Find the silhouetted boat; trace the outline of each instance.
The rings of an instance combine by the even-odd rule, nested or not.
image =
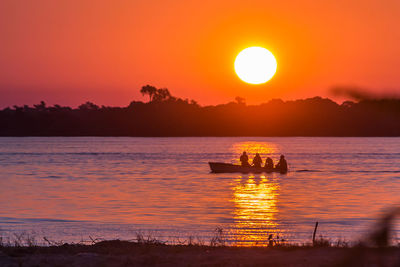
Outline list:
[[[244,167],[240,165],[236,165],[227,163],[211,162],[209,162],[210,167],[212,173],[261,173],[266,172],[264,173],[278,172],[283,174],[288,172],[286,171],[282,171],[279,169],[274,168],[272,169],[261,168],[249,166],[250,167]]]

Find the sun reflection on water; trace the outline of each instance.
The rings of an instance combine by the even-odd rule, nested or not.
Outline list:
[[[271,156],[271,154],[275,154],[278,153],[278,148],[276,144],[264,142],[247,141],[245,142],[238,142],[233,144],[231,149],[232,151],[235,155],[239,155],[244,151],[245,151],[249,154],[249,158],[252,158],[256,153],[260,154],[264,161],[266,156]],[[238,156],[233,159],[233,160],[238,163],[239,163],[239,156]]]
[[[277,199],[280,189],[279,184],[262,175],[257,177],[250,175],[248,179],[241,177],[236,181],[236,184],[233,189],[233,200],[235,207],[234,214],[234,229],[232,234],[235,236],[237,246],[263,246],[268,245],[268,238],[269,234],[274,234],[278,233],[278,225],[276,221],[276,215],[278,211],[277,204]]]
[[[233,152],[237,153],[241,153],[245,151],[251,154],[255,153],[266,154],[272,154],[277,152],[277,145],[272,143],[260,142],[251,141],[248,141],[244,142],[238,142],[234,144],[233,144],[232,148]]]

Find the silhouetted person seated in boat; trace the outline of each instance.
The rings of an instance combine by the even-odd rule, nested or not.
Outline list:
[[[277,170],[280,170],[280,172],[287,172],[288,169],[286,160],[285,159],[284,155],[282,155],[281,154],[280,159],[278,163],[275,167]]]
[[[267,157],[266,160],[264,167],[265,169],[269,170],[273,170],[274,166],[273,161],[270,157]]]
[[[251,165],[248,162],[248,156],[245,151],[244,151],[242,155],[240,157],[241,166],[244,167],[248,167]]]
[[[261,168],[262,162],[262,160],[259,154],[260,153],[256,153],[256,154],[253,160],[253,166],[259,168]]]

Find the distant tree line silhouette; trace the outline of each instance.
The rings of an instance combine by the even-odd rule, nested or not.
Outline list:
[[[48,106],[43,102],[31,107],[26,105],[9,107],[0,111],[0,136],[400,136],[400,99],[365,99],[357,102],[347,101],[340,105],[329,99],[318,97],[293,101],[284,101],[277,99],[258,105],[246,105],[244,98],[237,97],[235,102],[213,106],[199,106],[195,100],[182,99],[172,96],[168,89],[158,89],[154,86],[146,85],[141,88],[140,93],[149,96],[149,102],[132,101],[128,107],[113,107],[99,106],[90,102],[86,102],[75,109],[58,105]]]

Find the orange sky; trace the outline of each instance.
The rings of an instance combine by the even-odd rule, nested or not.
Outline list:
[[[273,98],[294,99],[319,95],[331,97],[328,89],[336,85],[349,85],[369,88],[376,91],[386,90],[392,92],[398,90],[400,82],[400,0],[331,1],[307,0],[303,1],[231,0],[210,1],[172,0],[157,1],[153,0],[92,0],[1,0],[0,8],[0,107],[16,104],[32,104],[44,99],[47,103],[76,106],[86,101],[92,101],[101,105],[128,105],[131,100],[145,100],[138,91],[142,85],[149,84],[159,87],[167,87],[177,97],[196,99],[201,104],[213,104],[229,102],[237,96],[245,97],[248,103],[261,103]],[[236,54],[245,48],[254,45],[266,47],[277,57],[278,69],[274,79],[263,85],[250,85],[242,82],[234,73],[233,64]]]

